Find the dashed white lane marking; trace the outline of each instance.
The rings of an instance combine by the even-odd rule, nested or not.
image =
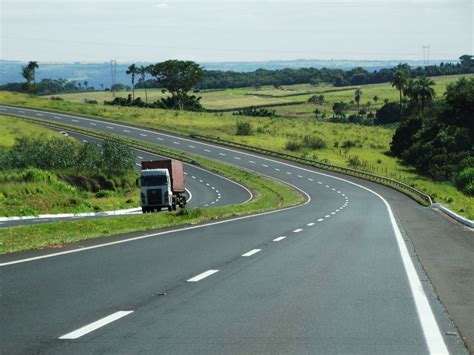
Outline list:
[[[37,113],[35,114],[38,116],[45,116],[43,114]]]
[[[312,226],[316,223],[310,222],[312,223],[308,223],[307,226]]]
[[[88,143],[88,141],[84,139],[82,140],[84,143]]]
[[[318,181],[318,184],[322,185],[322,182]]]
[[[329,185],[325,185],[326,188],[330,188],[330,186]]]
[[[337,213],[335,212],[331,212],[331,215],[335,215]]]
[[[148,134],[140,133],[140,136],[146,137],[147,135]]]
[[[222,156],[226,156],[226,154],[219,152],[219,155]]]
[[[212,187],[210,188],[214,190],[216,188],[214,186],[210,186]]]
[[[278,168],[274,168],[275,171],[280,171],[280,169]]]
[[[96,124],[91,122],[90,121],[89,125],[94,126],[96,126]]]
[[[199,182],[203,183],[203,180],[200,179]]]
[[[195,176],[191,176],[192,179],[196,179],[196,177]]]
[[[288,171],[287,170],[286,174],[291,175],[292,173]]]
[[[131,131],[129,130],[124,129],[123,132],[127,133],[131,133]]]
[[[57,116],[53,116],[53,118],[60,120],[62,120],[62,118]]]
[[[338,194],[341,194],[341,191],[337,191]]]
[[[248,257],[253,255],[261,251],[261,249],[252,249],[254,250],[250,250],[250,251],[241,255],[244,257]]]
[[[180,143],[176,141],[173,141],[173,144],[180,145]]]
[[[325,218],[330,218],[330,215],[326,215]]]
[[[309,181],[315,181],[311,178],[308,178]]]
[[[325,220],[322,218],[320,218],[316,221],[321,222]]]
[[[190,148],[195,149],[196,147],[192,145],[189,145]]]
[[[298,233],[302,231],[304,229],[299,228],[301,229],[297,229],[293,230],[293,233]]]
[[[208,183],[206,183],[206,186],[210,186],[210,184]]]
[[[137,156],[138,159],[143,160],[143,157],[139,156]]]
[[[336,189],[334,188],[332,188],[332,191],[336,191]]]
[[[265,164],[262,164],[262,166],[268,168],[269,166]]]
[[[109,129],[113,130],[114,128],[110,126],[106,126],[107,129]]]
[[[210,152],[212,151],[208,149],[204,149],[204,151],[209,153]]]
[[[282,236],[278,237],[272,240],[275,242],[278,242],[286,238],[286,236]]]
[[[20,113],[24,114],[25,112],[26,111],[19,110],[19,114]],[[4,110],[4,109],[3,108],[3,110]]]
[[[188,173],[186,172],[184,172],[184,175],[188,175]]]
[[[78,123],[80,121],[73,119],[70,121]]]
[[[163,138],[157,137],[156,138],[157,140],[162,141],[163,141]]]
[[[346,196],[343,192],[341,195],[345,197]]]
[[[240,157],[234,157],[234,159],[238,160],[242,160],[241,159]]]
[[[300,175],[298,175],[297,174],[298,178],[302,178],[304,176]]]
[[[58,338],[60,339],[76,339],[83,336],[104,326],[121,318],[133,313],[133,311],[118,311],[95,322],[91,323],[72,332],[66,334]]]
[[[211,275],[216,273],[220,270],[211,270],[213,269],[209,270],[193,277],[193,278],[187,280],[187,282],[197,282]]]
[[[250,160],[249,163],[254,164],[255,164],[255,161]]]
[[[139,163],[135,163],[135,165],[140,167],[142,165]]]

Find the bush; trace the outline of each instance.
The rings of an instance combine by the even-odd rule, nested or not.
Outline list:
[[[350,157],[347,161],[349,166],[353,168],[358,168],[362,166],[363,164],[361,160],[360,160],[358,156],[352,156],[354,157]]]
[[[303,140],[305,146],[309,147],[313,149],[319,149],[326,148],[326,144],[324,140],[319,137],[311,136],[305,136]]]
[[[455,176],[454,181],[455,186],[461,191],[465,194],[470,196],[474,196],[474,167],[468,167],[463,170],[458,174]]]
[[[237,121],[236,124],[236,135],[243,136],[248,136],[252,134],[252,128],[250,122],[244,121]]]
[[[351,140],[347,140],[343,142],[342,147],[342,148],[347,149],[349,149],[356,146],[356,142]]]
[[[285,146],[285,150],[286,149],[290,151],[296,151],[301,149],[302,147],[302,143],[297,141],[288,141]]]
[[[88,104],[98,104],[98,101],[94,99],[86,99],[88,98],[84,99],[84,102]]]
[[[254,107],[249,107],[251,108],[244,108],[234,113],[234,115],[239,115],[257,117],[270,117],[275,116],[275,111],[262,108],[258,109]]]
[[[381,108],[377,110],[376,115],[376,121],[375,121],[377,125],[381,125],[394,123],[400,121],[400,107],[398,103],[393,102],[389,102],[389,103],[384,104]]]

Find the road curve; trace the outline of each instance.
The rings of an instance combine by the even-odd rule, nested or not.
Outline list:
[[[47,119],[127,136],[172,147],[236,165],[289,183],[306,193],[309,199],[304,205],[271,213],[144,235],[135,234],[106,245],[93,245],[53,255],[32,253],[5,257],[0,265],[1,282],[9,287],[2,289],[1,348],[8,352],[53,352],[84,353],[92,352],[241,353],[445,353],[467,353],[463,345],[457,333],[415,256],[401,233],[389,204],[380,194],[348,179],[286,162],[173,135],[70,115],[2,106],[4,113]]]

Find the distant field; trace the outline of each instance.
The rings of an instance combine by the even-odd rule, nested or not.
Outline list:
[[[215,110],[221,110],[238,109],[243,107],[295,103],[295,105],[277,107],[273,108],[279,115],[289,117],[314,117],[314,112],[316,108],[328,115],[332,115],[332,105],[338,101],[349,102],[354,99],[354,93],[355,87],[337,87],[327,84],[322,84],[315,86],[308,84],[282,86],[278,90],[272,86],[264,86],[260,88],[242,88],[200,92],[194,94],[202,97],[201,102],[206,109]],[[400,93],[388,83],[372,84],[359,86],[362,90],[361,107],[369,102],[368,111],[374,110],[382,105],[385,99],[392,101],[398,101]],[[113,100],[111,91],[101,91],[56,95],[68,101],[82,103],[87,99],[93,99],[101,103],[105,100]],[[437,83],[434,88],[438,96],[443,96],[447,84],[452,83],[463,76],[474,78],[474,74],[466,75],[443,76],[431,78]],[[148,89],[149,103],[166,96],[158,89]],[[322,105],[307,104],[307,100],[313,95],[320,95],[324,95],[326,103]],[[136,97],[145,98],[144,89],[139,89],[134,92]],[[131,92],[115,92],[116,97],[127,97]],[[373,97],[377,95],[379,99],[376,103]],[[354,105],[354,113],[356,109]]]
[[[81,104],[64,101],[53,101],[46,98],[35,98],[24,95],[4,92],[0,94],[0,102],[90,115],[132,124],[185,134],[197,133],[288,153],[287,144],[293,142],[302,142],[305,136],[320,138],[327,146],[318,150],[305,145],[290,153],[325,161],[343,166],[351,166],[351,161],[358,159],[361,164],[358,168],[406,182],[434,196],[438,202],[442,202],[471,219],[474,218],[474,199],[464,195],[448,183],[436,183],[417,174],[412,168],[404,166],[396,159],[387,154],[394,131],[388,128],[318,122],[312,117],[306,117],[296,120],[291,117],[257,118],[236,117],[229,113],[199,113],[152,109],[147,109]],[[251,123],[254,133],[250,136],[236,136],[236,123],[240,120],[245,120]],[[293,107],[297,109],[316,106],[307,104]],[[277,109],[288,109],[293,106],[289,106]],[[343,148],[349,144],[353,147]],[[393,88],[394,96],[398,95]]]

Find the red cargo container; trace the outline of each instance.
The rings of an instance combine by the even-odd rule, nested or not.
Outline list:
[[[171,159],[165,159],[167,160],[145,161],[141,161],[141,166],[142,170],[157,169],[168,169],[170,175],[172,191],[174,193],[185,193],[184,167],[182,162],[177,160]]]

